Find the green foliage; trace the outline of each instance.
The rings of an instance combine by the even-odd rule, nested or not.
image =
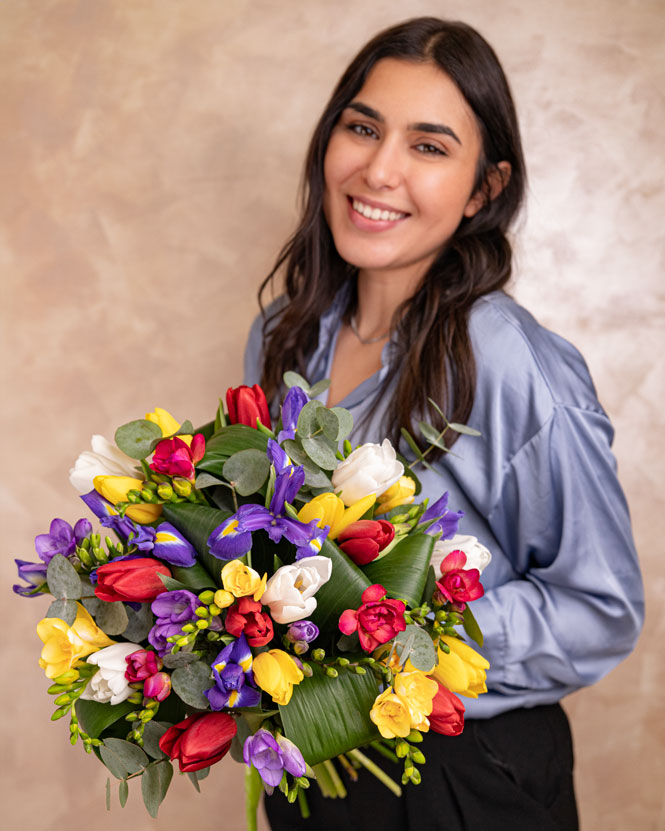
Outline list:
[[[431,536],[421,533],[414,533],[403,539],[386,555],[363,567],[363,572],[372,584],[382,584],[391,598],[404,599],[409,607],[414,608],[420,605],[423,597],[434,540]]]
[[[430,635],[425,629],[415,624],[408,624],[403,632],[398,633],[395,639],[395,645],[396,651],[402,664],[408,659],[416,669],[421,670],[426,673],[433,669],[437,662],[437,654]]]
[[[65,621],[69,627],[74,623],[77,612],[77,606],[75,600],[58,599],[51,603],[46,613],[46,617],[53,618],[58,618]]]
[[[128,701],[115,705],[84,699],[77,699],[75,706],[75,711],[81,727],[91,738],[98,738],[102,732],[121,719],[136,707]]]
[[[222,562],[209,553],[207,542],[210,535],[231,513],[207,506],[186,503],[173,503],[163,505],[163,517],[177,528],[194,547],[200,561],[212,578],[212,582],[207,584],[221,587],[221,570]]]
[[[159,748],[159,741],[170,725],[153,720],[146,723],[144,727],[143,738],[143,750],[151,757],[158,760],[167,758],[166,754]]]
[[[322,632],[332,632],[339,635],[338,624],[339,618],[343,611],[350,608],[355,609],[361,604],[361,597],[364,590],[370,585],[370,581],[360,568],[355,565],[333,542],[325,539],[320,554],[331,559],[333,564],[331,579],[319,589],[316,595],[317,607],[311,617]]]
[[[156,818],[158,814],[158,809],[165,797],[173,775],[173,768],[169,760],[162,760],[150,763],[141,777],[142,794],[145,806],[151,817]]]
[[[152,451],[155,443],[162,438],[161,428],[154,422],[144,419],[138,419],[130,422],[118,428],[115,434],[115,441],[120,450],[132,458],[139,460],[146,458]]]
[[[473,640],[481,647],[483,646],[484,640],[482,632],[473,614],[469,605],[467,604],[463,613],[463,627],[468,636]]]
[[[149,762],[148,756],[140,747],[127,741],[116,738],[107,738],[99,749],[103,763],[116,778],[122,779],[143,769]]]
[[[211,677],[211,668],[200,660],[175,669],[171,676],[173,690],[185,704],[200,710],[209,708],[209,702],[203,692],[213,686],[214,682]]]
[[[61,554],[56,554],[52,558],[47,568],[47,581],[50,593],[55,597],[59,599],[78,600],[81,596],[81,582],[78,574],[69,560]]]
[[[129,618],[124,604],[121,600],[116,602],[102,602],[95,616],[95,620],[98,626],[110,637],[122,634],[125,632],[129,623]]]
[[[248,496],[258,492],[266,482],[270,471],[270,463],[265,452],[253,448],[249,448],[235,453],[227,459],[222,468],[224,477],[233,485],[237,493],[242,496]]]

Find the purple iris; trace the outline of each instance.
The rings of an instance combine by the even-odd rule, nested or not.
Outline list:
[[[268,453],[277,473],[273,494],[269,508],[253,504],[243,505],[212,532],[208,540],[209,552],[218,559],[229,560],[241,556],[252,549],[252,531],[265,530],[272,541],[276,543],[284,536],[298,548],[296,560],[319,553],[328,530],[319,528],[316,519],[307,524],[283,515],[285,503],[290,503],[303,485],[305,476],[303,467],[291,465],[287,455],[273,439],[268,441]]]
[[[292,643],[301,642],[310,643],[318,637],[319,633],[319,629],[312,621],[306,620],[302,620],[290,624],[286,634],[287,639]]]
[[[259,705],[261,693],[254,685],[254,679],[252,669],[252,654],[244,634],[241,633],[238,639],[224,648],[218,655],[211,665],[216,686],[204,691],[210,703],[211,709],[217,711],[223,708],[244,707],[253,707]]]
[[[433,535],[441,532],[441,539],[450,539],[457,533],[459,520],[464,516],[464,511],[455,512],[447,510],[448,499],[449,495],[446,490],[440,498],[427,508],[419,521],[418,525],[434,520],[425,530],[425,533]]]
[[[182,634],[182,626],[187,623],[198,619],[194,611],[200,604],[198,597],[188,590],[176,590],[160,594],[151,604],[151,609],[157,620],[148,634],[148,640],[161,657],[171,650],[172,645],[167,638]]]
[[[298,419],[300,412],[309,399],[307,395],[301,387],[293,386],[287,393],[281,408],[282,428],[277,437],[277,441],[280,443],[288,439],[294,439]]]
[[[262,728],[246,739],[243,748],[243,759],[248,766],[254,765],[266,786],[266,790],[271,794],[273,790],[280,783],[284,770],[296,777],[304,776],[306,767],[302,754],[294,743],[282,736],[275,737],[268,731]]]
[[[122,517],[111,503],[94,490],[81,496],[81,498],[100,521],[101,525],[111,529],[117,534],[119,538],[131,545],[135,546],[141,551],[151,551],[154,546],[156,531],[153,527],[139,525],[126,516]]]
[[[170,564],[182,567],[191,567],[196,561],[196,552],[192,545],[186,540],[174,526],[167,522],[161,522],[155,534],[153,529],[154,546],[153,551],[154,556]]]
[[[19,579],[25,580],[28,585],[23,586],[19,584],[13,584],[13,590],[15,593],[25,597],[37,596],[41,593],[35,591],[46,582],[47,565],[44,563],[36,563],[15,559],[15,562],[18,568],[18,575]]]
[[[92,532],[92,524],[86,519],[80,519],[73,528],[67,521],[55,517],[51,523],[49,533],[38,535],[35,539],[35,549],[41,560],[48,565],[55,554],[61,554],[66,557],[75,552],[76,547]]]

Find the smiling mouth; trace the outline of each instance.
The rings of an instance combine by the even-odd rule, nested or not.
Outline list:
[[[402,219],[410,214],[370,206],[364,203],[360,200],[352,197],[348,197],[354,211],[355,211],[367,219],[375,221],[394,221]]]

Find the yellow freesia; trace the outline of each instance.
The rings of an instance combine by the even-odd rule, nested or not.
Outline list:
[[[406,476],[402,476],[397,482],[377,497],[377,506],[375,510],[375,515],[386,513],[398,506],[412,503],[415,497],[416,483],[411,477]]]
[[[94,477],[93,484],[98,493],[114,505],[120,502],[127,502],[127,492],[132,489],[142,490],[145,481],[136,478],[121,476],[109,476],[101,475]],[[148,524],[154,521],[162,512],[162,504],[141,503],[129,506],[126,511],[126,515],[131,519],[140,524]]]
[[[372,506],[376,499],[374,494],[367,495],[346,509],[342,499],[336,495],[328,492],[316,496],[302,507],[298,514],[298,519],[305,524],[316,519],[318,527],[330,526],[330,531],[327,537],[332,540],[336,539],[347,526],[361,518]]]
[[[388,688],[376,698],[369,717],[377,726],[383,738],[407,737],[411,731],[411,718],[408,705],[401,697],[395,694],[392,687]]]
[[[255,570],[242,563],[238,558],[229,562],[222,568],[221,575],[224,589],[235,597],[247,596],[251,595],[255,601],[258,601],[265,591],[267,579],[267,574],[264,574],[262,578]]]
[[[304,675],[291,656],[282,650],[274,649],[258,654],[254,659],[252,667],[255,683],[270,695],[275,703],[282,705],[288,704],[292,696],[293,686],[298,684],[303,680]]]
[[[480,693],[487,692],[486,682],[486,671],[490,666],[489,662],[473,649],[458,638],[443,635],[441,642],[447,644],[450,649],[449,655],[438,648],[438,664],[434,669],[432,677],[452,692],[476,699]]]
[[[154,423],[160,427],[163,436],[171,436],[179,430],[180,424],[169,412],[162,408],[156,407],[154,412],[146,413],[145,419]]]
[[[235,602],[235,598],[233,594],[229,591],[222,589],[220,589],[215,592],[214,597],[214,602],[220,609],[227,608]]]
[[[44,669],[47,677],[53,679],[72,669],[81,659],[104,647],[114,644],[97,625],[85,608],[77,602],[77,615],[71,627],[63,620],[58,618],[44,618],[37,624],[37,634],[44,644],[39,662],[40,667]]]
[[[399,672],[394,679],[394,692],[407,704],[411,721],[411,728],[425,732],[429,730],[429,722],[427,718],[432,712],[433,704],[433,699],[438,690],[437,682],[427,677],[424,672],[417,670],[407,672]]]

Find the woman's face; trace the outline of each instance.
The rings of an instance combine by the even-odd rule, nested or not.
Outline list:
[[[372,68],[361,90],[342,113],[329,141],[324,163],[325,186],[324,211],[338,251],[342,258],[362,271],[401,272],[421,277],[456,229],[463,217],[475,214],[482,205],[481,195],[472,193],[482,143],[474,115],[454,82],[433,63],[415,63],[391,58],[381,60]]]

